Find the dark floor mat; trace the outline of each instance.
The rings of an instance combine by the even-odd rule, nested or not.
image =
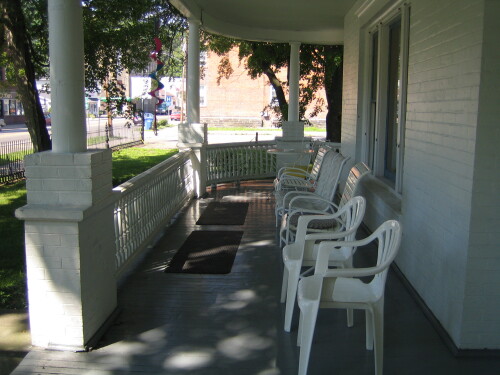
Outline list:
[[[230,272],[232,267],[237,250],[243,235],[243,231],[194,231],[188,237],[184,243],[172,259],[164,272],[169,273],[211,274],[226,274]]]
[[[249,204],[248,202],[210,202],[196,223],[198,225],[243,225],[245,221]]]

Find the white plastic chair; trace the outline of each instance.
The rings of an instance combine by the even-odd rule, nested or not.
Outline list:
[[[293,312],[296,296],[297,287],[301,273],[301,268],[307,266],[313,266],[316,262],[316,258],[319,245],[318,241],[329,240],[336,240],[351,241],[355,239],[356,232],[363,219],[365,211],[366,202],[363,197],[359,196],[351,199],[340,209],[335,214],[327,215],[305,215],[300,217],[298,227],[296,241],[288,245],[283,248],[283,258],[284,266],[282,283],[281,302],[286,302],[284,330],[288,332],[290,331]],[[345,267],[352,267],[352,257],[356,248],[350,247],[345,247],[336,252],[332,252],[328,262],[330,266]],[[339,222],[339,230],[335,232],[311,234],[307,234],[307,226],[314,220],[334,220]],[[348,320],[352,322],[352,311],[348,311]]]
[[[343,168],[346,162],[349,158],[342,155],[334,151],[330,150],[324,155],[320,170],[318,181],[314,192],[304,191],[275,191],[276,205],[275,211],[276,219],[276,227],[280,224],[282,216],[288,211],[290,204],[296,202],[300,207],[322,213],[333,213],[332,203]]]
[[[313,209],[307,209],[304,204],[302,198],[292,200],[289,204],[287,213],[283,216],[280,232],[280,242],[285,245],[294,241],[298,218],[300,215],[307,214],[322,213],[322,211],[317,211]],[[370,168],[361,161],[352,167],[347,178],[340,201],[338,206],[331,202],[330,212],[335,212],[354,196],[356,196],[361,180],[370,173]],[[334,223],[329,223],[326,221],[313,221],[309,227],[309,232],[326,232],[335,230]]]
[[[309,172],[306,167],[290,166],[281,167],[274,182],[275,191],[286,190],[305,190],[314,188],[316,186],[319,175],[319,173],[324,156],[330,149],[326,147],[320,147],[317,152],[311,169]]]
[[[298,292],[298,303],[300,311],[300,317],[298,337],[298,343],[300,347],[299,368],[299,375],[305,375],[307,371],[312,341],[319,307],[330,308],[364,309],[366,313],[366,348],[371,351],[374,347],[375,367],[375,375],[382,375],[383,367],[383,319],[385,282],[390,264],[395,258],[399,249],[401,240],[401,228],[399,222],[390,219],[384,223],[371,235],[365,239],[357,241],[339,242],[325,241],[320,244],[315,267],[315,275],[303,278],[299,283]],[[357,247],[366,245],[378,240],[378,250],[376,266],[365,268],[328,269],[328,260],[332,252],[344,247]],[[374,276],[371,282],[365,284],[358,277]]]

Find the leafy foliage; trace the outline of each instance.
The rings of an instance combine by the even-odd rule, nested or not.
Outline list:
[[[129,108],[125,94],[125,86],[121,79],[121,74],[125,71],[133,71],[140,72],[145,70],[151,61],[149,56],[154,47],[153,40],[155,36],[162,40],[164,48],[160,57],[165,64],[164,74],[180,75],[183,63],[178,52],[187,26],[185,19],[165,0],[138,0],[134,1],[112,0],[83,0],[83,4],[86,87],[88,91],[99,92],[102,87],[106,94],[106,105],[109,114],[117,110],[126,114],[131,117],[133,110]]]
[[[169,73],[178,72],[184,62],[174,52],[181,44],[183,35],[187,27],[185,19],[165,0],[137,0],[133,1],[113,0],[83,0],[83,7],[85,50],[86,88],[90,91],[98,91],[102,83],[108,80],[111,73],[116,80],[124,70],[135,71],[144,71],[150,61],[149,55],[154,48],[153,37],[158,36],[165,46],[162,58]]]
[[[46,1],[24,0],[0,0],[0,64],[7,69],[8,85],[15,85],[24,107],[27,127],[36,152],[51,149],[51,141],[46,127],[45,121],[36,86],[37,75],[46,73],[48,54],[47,28],[46,7]]]
[[[324,86],[326,93],[328,113],[327,118],[327,138],[331,140],[340,141],[341,84],[342,72],[342,46],[301,45],[300,70],[301,75],[299,113],[300,118],[308,123],[307,116],[313,117],[318,114],[324,105],[324,100],[318,95],[318,91]],[[246,69],[251,78],[255,79],[263,74],[267,76],[276,93],[276,100],[263,109],[270,109],[279,117],[280,122],[287,118],[288,112],[288,104],[286,98],[288,82],[279,80],[277,74],[282,69],[288,67],[290,55],[290,48],[289,44],[242,41],[211,34],[203,33],[203,47],[221,56],[218,80],[229,77],[233,71],[227,55],[233,48],[237,48],[240,61],[244,61]],[[314,104],[313,111],[306,115],[306,108],[312,103]]]
[[[164,48],[162,58],[165,63],[164,74],[180,76],[183,64],[183,59],[181,47],[184,33],[187,28],[187,22],[167,0],[82,0],[84,28],[85,67],[86,89],[90,92],[99,92],[105,89],[109,112],[126,107],[124,84],[121,80],[121,74],[125,71],[144,71],[150,62],[149,55],[153,48],[153,37],[158,36],[163,42]],[[27,124],[35,149],[39,151],[50,149],[51,145],[36,87],[36,79],[49,77],[49,73],[47,0],[0,0],[0,65],[7,68],[9,81],[7,85],[16,85],[23,102]]]

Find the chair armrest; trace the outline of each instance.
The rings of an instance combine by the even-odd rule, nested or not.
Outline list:
[[[334,240],[343,238],[357,232],[357,228],[352,228],[350,229],[345,231],[341,231],[317,233],[311,233],[306,235],[305,238],[306,241],[311,241]],[[336,243],[343,242],[348,242],[346,241],[336,241]]]
[[[280,178],[284,175],[287,175],[292,173],[295,174],[308,174],[307,170],[306,169],[292,166],[286,167],[287,166],[280,168],[277,174],[277,177]]]
[[[328,269],[328,261],[331,252],[346,247],[356,248],[367,244],[373,241],[377,237],[373,235],[361,240],[351,241],[324,241],[320,243],[315,266],[315,274],[324,275],[324,277],[355,277],[372,276],[382,271],[389,266],[392,260],[384,262],[380,265],[375,267],[359,268],[346,268]]]
[[[275,191],[284,190],[290,188],[297,188],[299,187],[306,190],[300,190],[303,191],[307,191],[307,189],[311,189],[314,188],[314,183],[312,179],[308,179],[305,175],[302,177],[283,175],[278,181],[275,187]],[[306,185],[304,186],[299,186],[299,183]]]
[[[287,168],[287,169],[283,171],[280,175],[282,178],[285,177],[297,177],[301,178],[300,176],[303,176],[305,177],[310,175],[308,171],[304,169],[300,168]],[[299,176],[295,176],[296,175],[301,175]]]
[[[299,217],[295,237],[295,241],[298,243],[303,243],[306,241],[328,240],[343,239],[350,234],[355,233],[355,229],[345,231],[343,222],[339,218],[337,214],[322,214],[318,215],[302,215]],[[313,221],[323,221],[336,221],[341,225],[336,230],[326,231],[318,233],[309,233],[309,224]],[[285,230],[289,230],[290,228],[288,220]]]
[[[301,194],[291,198],[289,203],[288,205],[288,209],[289,211],[293,210],[294,206],[294,203],[298,200],[304,198],[312,201],[325,203],[327,207],[327,209],[322,211],[321,210],[317,210],[311,209],[308,211],[307,208],[302,211],[312,212],[312,211],[327,212],[330,208],[330,211],[333,207],[335,210],[338,208],[334,203],[327,199],[321,197],[314,193],[304,192],[297,192],[300,193],[307,193],[305,194]],[[286,203],[285,200],[284,203]]]
[[[286,193],[283,198],[283,207],[287,207],[292,199],[296,197],[297,196],[307,197],[308,198],[313,196],[317,196],[316,194],[311,192],[305,191],[290,191]],[[287,202],[288,200],[288,204]]]

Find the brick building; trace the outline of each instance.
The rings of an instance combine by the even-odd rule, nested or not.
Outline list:
[[[222,78],[217,83],[220,58],[215,52],[208,52],[202,59],[203,64],[200,86],[200,113],[201,121],[213,126],[220,125],[265,126],[272,126],[273,115],[270,111],[265,112],[264,108],[269,105],[273,97],[273,89],[265,75],[254,79],[249,76],[245,68],[245,61],[239,61],[237,49],[233,49],[228,55],[233,72],[228,79]],[[324,125],[326,113],[326,105],[324,110],[316,117],[310,120],[317,125]],[[278,77],[281,81],[286,81],[286,69],[281,71]]]
[[[4,120],[6,124],[21,123],[25,122],[24,115],[24,110],[21,101],[18,97],[17,91],[15,87],[7,83],[6,78],[5,68],[1,67],[0,68],[0,119]]]

